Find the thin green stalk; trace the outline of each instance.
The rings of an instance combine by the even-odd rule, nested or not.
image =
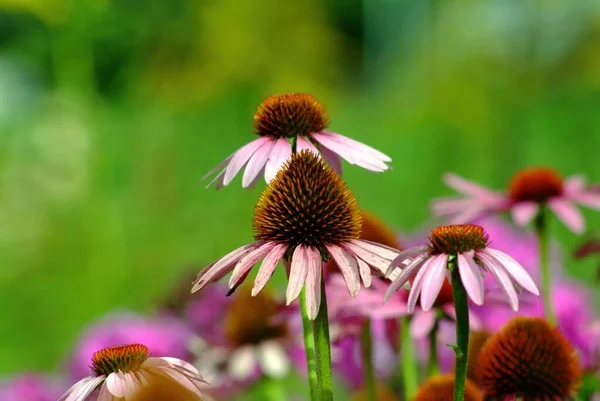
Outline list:
[[[429,340],[429,356],[427,368],[427,373],[429,377],[433,376],[440,373],[438,362],[437,336],[438,332],[438,317],[436,312],[436,320],[434,325],[428,336]]]
[[[469,330],[469,315],[468,310],[467,295],[459,274],[456,257],[451,255],[448,262],[448,268],[451,273],[452,287],[456,319],[456,333],[457,343],[454,347],[456,356],[455,373],[454,400],[464,400],[465,394],[465,385],[467,372],[468,358]]]
[[[405,316],[400,319],[401,363],[400,368],[403,376],[403,380],[405,400],[412,400],[418,388],[418,369],[414,353],[413,345],[409,328],[409,317]]]
[[[368,318],[362,328],[361,336],[362,356],[363,360],[364,382],[367,398],[368,401],[377,401],[374,371],[372,356],[372,342],[371,323]]]
[[[321,303],[319,311],[316,318],[313,322],[313,332],[315,349],[317,378],[318,382],[318,401],[333,401],[332,380],[331,360],[330,349],[330,341],[327,306],[324,277],[321,278]]]
[[[552,306],[551,285],[551,275],[549,263],[549,239],[547,223],[547,214],[546,209],[542,206],[535,221],[535,227],[539,244],[539,256],[541,273],[543,305],[546,319],[552,324],[556,325],[556,318],[554,314]]]
[[[317,374],[314,339],[312,331],[312,324],[308,317],[308,313],[306,303],[306,296],[305,289],[302,289],[300,296],[303,330],[303,334],[305,350],[307,365],[307,369],[310,393],[310,401],[318,401],[318,393]]]

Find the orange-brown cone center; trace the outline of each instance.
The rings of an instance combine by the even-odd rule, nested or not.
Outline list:
[[[92,370],[98,375],[106,375],[120,371],[127,372],[137,369],[149,356],[149,350],[145,345],[139,344],[131,344],[129,345],[114,346],[100,350],[94,353],[92,357]]]
[[[509,184],[508,194],[511,200],[515,202],[532,201],[542,203],[547,201],[553,197],[560,196],[563,192],[563,179],[557,172],[549,168],[539,167],[523,169],[514,175]]]
[[[454,374],[445,374],[432,377],[422,384],[412,401],[453,401],[454,381]],[[465,384],[465,401],[483,401],[484,397],[481,391],[468,377]]]
[[[432,230],[429,239],[429,246],[432,253],[437,254],[445,254],[454,255],[458,253],[462,253],[484,249],[489,244],[489,237],[482,227],[474,224],[460,224],[454,225],[440,226]]]

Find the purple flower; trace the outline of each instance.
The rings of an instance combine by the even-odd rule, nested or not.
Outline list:
[[[0,400],[5,401],[56,401],[60,396],[66,387],[60,380],[42,374],[34,373],[24,373],[0,382]]]
[[[145,317],[129,311],[122,311],[113,313],[93,324],[86,329],[74,349],[68,365],[70,376],[76,380],[88,376],[90,372],[90,361],[95,351],[104,348],[126,344],[141,343],[147,346],[152,356],[157,357],[172,357],[187,360],[189,356],[187,349],[188,342],[191,336],[191,331],[187,324],[173,316]]]

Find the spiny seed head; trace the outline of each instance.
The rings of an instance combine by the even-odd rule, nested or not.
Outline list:
[[[271,294],[267,290],[263,290],[254,296],[251,296],[251,291],[250,286],[244,285],[238,291],[228,307],[225,318],[225,335],[227,343],[232,346],[237,347],[250,344],[258,344],[263,341],[269,339],[286,337],[287,333],[287,325],[282,321],[274,321],[280,309],[280,305],[273,298]]]
[[[514,202],[525,201],[532,201],[542,203],[546,202],[552,197],[560,196],[563,192],[563,180],[560,174],[553,169],[542,167],[525,168],[514,175],[509,184],[509,196]]]
[[[453,401],[453,395],[455,379],[453,374],[445,374],[443,375],[433,376],[421,385],[413,401]],[[465,384],[465,401],[483,401],[483,395],[481,391],[468,377]]]
[[[429,246],[432,253],[437,254],[445,254],[454,255],[458,253],[462,253],[480,250],[486,248],[489,243],[489,236],[481,226],[470,224],[461,224],[455,225],[440,226],[432,230],[429,239]]]
[[[291,138],[301,135],[307,135],[313,133],[317,133],[325,129],[329,123],[329,119],[328,114],[324,106],[320,103],[310,94],[295,94],[274,95],[266,98],[258,108],[254,116],[254,127],[256,135],[265,136],[270,136],[278,138]]]
[[[321,160],[320,156],[306,150],[292,156],[262,194],[255,208],[253,225],[256,241],[280,241],[288,244],[288,250],[302,244],[324,250],[325,244],[335,244],[358,238],[361,232],[361,218],[359,208],[353,195],[339,175]]]
[[[552,327],[546,320],[540,318],[518,317],[512,320],[500,331],[487,340],[478,358],[477,380],[487,397],[497,399],[509,396],[521,397],[524,401],[545,400],[566,400],[573,396],[581,382],[582,370],[576,351],[556,327]]]
[[[144,345],[140,344],[132,344],[109,347],[95,352],[92,357],[92,362],[91,369],[98,375],[108,375],[112,373],[120,371],[125,372],[131,371],[137,369],[150,356],[148,348]]]

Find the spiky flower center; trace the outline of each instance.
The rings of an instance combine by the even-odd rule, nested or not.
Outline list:
[[[118,371],[127,372],[137,369],[141,364],[149,358],[149,350],[145,345],[139,344],[124,345],[109,347],[98,351],[93,354],[91,369],[98,375],[107,375]]]
[[[413,400],[414,401],[454,401],[454,396],[453,394],[455,381],[454,374],[446,374],[442,375],[434,376],[422,384]],[[482,401],[484,397],[481,391],[471,380],[467,378],[465,384],[465,401]]]
[[[275,320],[280,309],[279,305],[267,290],[263,290],[253,297],[249,287],[243,286],[233,299],[228,307],[225,319],[225,336],[228,344],[232,346],[237,347],[249,344],[258,344],[263,341],[275,338],[284,338],[287,334],[287,326],[284,320]]]
[[[560,174],[549,168],[539,167],[522,169],[510,180],[508,193],[511,200],[516,202],[523,201],[532,201],[542,203],[547,201],[553,197],[560,196],[563,192],[563,180]]]
[[[556,327],[550,326],[548,322],[541,318],[519,317],[512,320],[499,332],[487,340],[478,358],[478,382],[487,395],[491,397],[517,396],[527,400],[558,400],[570,398],[577,389],[581,380],[581,367],[576,351]]]
[[[358,238],[361,232],[361,215],[354,196],[340,176],[321,160],[320,156],[308,151],[293,155],[262,194],[255,208],[253,225],[256,241],[279,241],[288,244],[288,249],[292,249],[301,244],[324,250],[325,244],[335,244]]]
[[[467,252],[480,250],[486,248],[489,243],[489,236],[481,226],[470,224],[461,224],[455,225],[440,226],[432,230],[429,239],[429,246],[432,253],[437,254],[445,254],[454,255]]]
[[[270,136],[278,138],[291,138],[301,135],[307,135],[311,133],[317,133],[325,129],[329,123],[329,118],[325,107],[310,94],[295,94],[274,95],[265,99],[258,108],[254,116],[254,124],[255,133],[261,136]]]

